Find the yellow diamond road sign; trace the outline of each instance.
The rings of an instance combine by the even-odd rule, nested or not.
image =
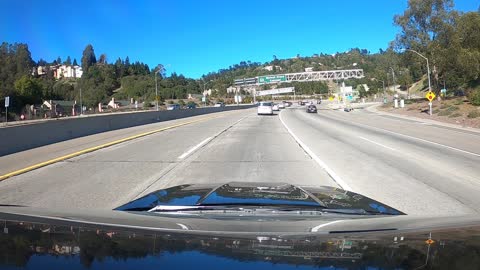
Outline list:
[[[436,97],[435,93],[434,93],[431,91],[430,91],[426,93],[425,97],[430,101],[431,101]]]
[[[334,96],[330,96],[329,99],[331,101],[333,101],[334,100]]]

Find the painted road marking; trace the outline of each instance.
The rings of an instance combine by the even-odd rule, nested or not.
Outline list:
[[[209,137],[207,138],[201,142],[184,153],[178,157],[178,159],[182,159],[184,158],[193,152],[207,143],[211,140],[213,139],[213,137]]]
[[[376,127],[364,124],[358,123],[354,123],[350,122],[345,119],[338,117],[329,116],[323,115],[323,116],[331,119],[335,121],[338,120],[343,122],[349,125],[354,125],[366,127],[372,129],[374,129],[388,133],[412,139],[442,147],[452,150],[475,156],[480,158],[480,154],[475,153],[464,150],[449,146],[434,142],[419,138],[407,135]]]
[[[389,133],[408,138],[420,141],[431,144],[460,152],[467,154],[469,154],[475,156],[480,157],[480,154],[475,153],[464,150],[449,146],[434,142],[419,138],[403,134],[387,130],[380,128],[375,127],[367,125],[357,123],[355,124],[360,125],[379,130]]]
[[[388,149],[394,151],[396,151],[396,149],[392,148],[376,142],[360,136],[357,137],[359,138],[369,142],[377,145]]]
[[[53,164],[57,162],[72,158],[77,156],[95,151],[131,140],[150,135],[167,130],[186,125],[208,120],[217,118],[222,116],[215,116],[211,117],[207,117],[190,121],[150,131],[131,136],[93,147],[82,150],[69,154],[43,162],[18,170],[5,174],[0,176],[0,182],[8,178],[31,171],[45,166]]]
[[[297,137],[285,123],[282,118],[282,114],[283,110],[279,114],[279,119],[290,134],[297,142],[312,158],[314,160],[324,169],[341,188],[348,191],[352,191],[352,190],[347,183],[324,163],[310,148]]]

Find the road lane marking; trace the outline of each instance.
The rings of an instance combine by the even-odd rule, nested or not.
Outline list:
[[[184,158],[193,152],[207,143],[211,140],[213,139],[213,137],[209,137],[207,138],[201,142],[184,153],[178,157],[178,159],[182,159]]]
[[[372,129],[374,129],[388,133],[412,139],[442,147],[452,150],[475,156],[480,157],[480,154],[475,153],[464,150],[449,146],[434,142],[419,138],[399,133],[384,129],[364,124],[358,123],[352,123],[342,118],[330,116],[323,115],[323,117],[329,118],[334,121],[338,120],[343,122],[349,125],[354,125],[366,127]]]
[[[213,119],[221,117],[222,116],[214,116],[210,117],[206,117],[173,125],[166,127],[142,133],[117,140],[107,143],[92,147],[69,154],[43,162],[38,163],[0,176],[0,182],[8,178],[28,172],[39,168],[59,162],[68,159],[98,150],[104,148],[108,147],[128,141],[154,134],[160,132],[178,127],[184,126],[190,124]]]
[[[324,163],[309,147],[298,138],[286,124],[283,120],[282,115],[283,110],[279,114],[279,119],[290,134],[304,150],[308,154],[312,157],[311,158],[319,164],[341,188],[348,191],[352,191],[352,190],[348,184],[339,176]]]
[[[388,149],[394,151],[396,151],[396,149],[392,148],[376,142],[360,136],[357,137],[359,138],[369,142],[377,145]]]

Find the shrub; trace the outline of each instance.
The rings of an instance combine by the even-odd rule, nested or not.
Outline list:
[[[472,91],[469,95],[469,100],[471,104],[476,106],[480,106],[480,89],[479,89]]]
[[[475,118],[480,117],[480,111],[478,110],[473,110],[469,112],[467,116],[469,118]]]

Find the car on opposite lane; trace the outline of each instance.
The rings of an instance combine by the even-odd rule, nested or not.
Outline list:
[[[280,109],[279,108],[279,104],[274,103],[272,107],[272,110],[275,111],[279,111]]]
[[[285,105],[283,103],[279,103],[278,107],[279,105],[279,109],[285,109]]]
[[[216,107],[225,107],[225,104],[222,102],[218,102],[213,106]]]
[[[260,103],[257,109],[257,114],[260,115],[273,115],[273,103],[271,102],[260,102]]]

